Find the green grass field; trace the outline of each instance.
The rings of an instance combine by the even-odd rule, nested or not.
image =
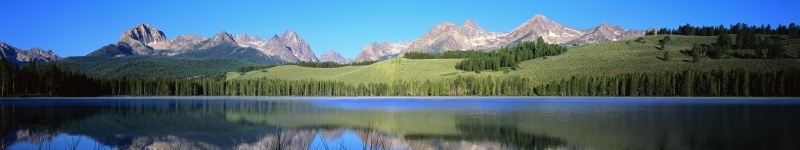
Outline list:
[[[438,80],[452,78],[458,76],[472,75],[485,76],[494,75],[499,76],[503,74],[499,72],[486,72],[479,74],[457,70],[454,66],[462,59],[435,59],[419,60],[400,58],[387,60],[364,66],[350,66],[335,68],[318,68],[302,67],[294,65],[288,65],[278,66],[263,70],[257,70],[241,74],[237,72],[230,72],[226,75],[228,79],[237,79],[272,78],[295,80],[306,79],[342,81],[348,83],[387,82],[398,80],[419,80],[423,81],[428,80]]]
[[[662,35],[645,37],[646,43],[634,42],[634,39],[604,43],[569,47],[569,51],[564,54],[520,62],[518,70],[505,73],[497,71],[486,71],[479,73],[457,70],[454,66],[462,59],[440,59],[418,60],[400,58],[388,60],[365,66],[351,66],[336,68],[310,68],[291,65],[279,66],[263,70],[258,70],[240,74],[236,72],[228,72],[227,79],[236,79],[271,78],[295,80],[308,79],[342,81],[348,83],[389,82],[396,80],[419,81],[448,79],[458,76],[502,76],[506,77],[517,76],[530,78],[534,82],[540,83],[567,78],[576,75],[614,75],[623,73],[677,71],[691,69],[705,70],[719,69],[772,70],[788,68],[798,68],[800,64],[800,59],[778,59],[774,60],[760,59],[714,59],[702,58],[700,62],[692,63],[690,56],[680,53],[680,50],[689,50],[694,43],[703,44],[716,42],[716,36],[681,36],[671,35],[672,42],[666,45],[665,50],[659,50],[657,41],[665,37]],[[788,55],[797,56],[797,44],[793,43],[786,46]],[[667,62],[660,59],[665,51],[669,51],[671,59]]]

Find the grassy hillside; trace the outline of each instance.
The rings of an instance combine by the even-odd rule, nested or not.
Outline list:
[[[252,71],[242,74],[235,72],[230,72],[226,75],[228,79],[242,79],[265,78],[263,77],[273,78],[295,80],[305,79],[330,80],[342,81],[348,83],[387,82],[397,80],[437,80],[451,78],[460,75],[477,75],[473,72],[467,72],[455,69],[455,65],[462,59],[437,59],[419,60],[398,58],[379,62],[370,65],[362,66],[348,66],[336,68],[318,68],[302,67],[294,65],[286,65],[273,67],[268,69]],[[503,73],[494,72],[492,73],[481,73],[480,76],[500,75]]]
[[[691,60],[690,56],[680,53],[680,50],[690,50],[693,43],[704,44],[716,42],[716,36],[681,36],[671,35],[672,42],[666,45],[665,50],[657,49],[659,39],[664,39],[663,35],[658,36],[647,36],[644,43],[635,42],[633,39],[606,43],[569,47],[569,51],[563,54],[521,62],[517,70],[505,74],[501,72],[483,72],[479,73],[456,70],[454,66],[462,60],[458,59],[433,59],[429,60],[391,59],[366,66],[352,66],[337,68],[312,68],[293,66],[279,66],[268,69],[252,71],[244,74],[229,72],[227,78],[232,79],[271,78],[295,80],[306,79],[342,81],[348,83],[386,82],[400,79],[421,81],[446,79],[458,76],[502,76],[507,77],[518,76],[531,78],[533,82],[547,82],[570,77],[574,75],[613,75],[634,72],[654,72],[699,69],[705,70],[722,68],[727,69],[739,68],[749,70],[771,70],[785,68],[795,68],[800,65],[800,59],[779,59],[775,60],[757,59],[712,59],[704,58],[698,63],[686,62]],[[789,56],[797,56],[797,43],[790,43],[787,47]],[[664,61],[658,58],[663,56],[665,51],[670,53],[671,61]]]
[[[651,72],[672,71],[692,69],[706,70],[723,68],[728,69],[739,68],[749,70],[768,70],[800,66],[800,59],[779,59],[775,60],[759,59],[714,59],[702,58],[700,62],[691,63],[691,56],[680,53],[680,50],[690,50],[693,43],[704,44],[716,42],[716,37],[710,36],[679,36],[671,35],[672,42],[666,45],[664,50],[657,50],[659,38],[663,40],[664,36],[646,36],[646,43],[640,43],[630,40],[570,47],[567,53],[557,56],[531,60],[520,63],[520,69],[506,75],[531,77],[535,81],[546,82],[576,75],[613,75],[632,72]],[[669,51],[671,59],[667,62],[658,58],[663,57],[665,51]],[[790,50],[788,54],[796,54],[797,50]],[[752,50],[745,50],[745,52],[752,52]]]

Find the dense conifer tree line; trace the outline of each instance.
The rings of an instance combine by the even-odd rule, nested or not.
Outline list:
[[[686,25],[679,25],[677,29],[662,28],[656,33],[659,34],[686,35],[691,36],[716,36],[724,34],[750,34],[773,35],[783,35],[788,36],[791,38],[795,38],[800,37],[800,25],[793,23],[788,24],[790,25],[779,25],[773,28],[770,24],[758,26],[754,25],[749,25],[745,23],[739,23],[731,25],[727,28],[723,25],[717,26],[693,26],[687,23]]]
[[[368,65],[378,62],[376,61],[364,61],[354,62],[347,64],[341,64],[333,62],[308,62],[302,61],[300,62],[299,62],[283,64],[281,65],[294,65],[306,67],[321,68],[334,68],[348,66],[359,66]],[[259,65],[255,66],[247,66],[238,68],[237,71],[239,73],[245,73],[251,71],[265,69],[271,68],[280,65]]]
[[[509,48],[507,47],[501,47],[498,51],[484,52],[476,51],[472,50],[468,51],[451,51],[434,54],[415,52],[405,53],[404,58],[415,59],[448,59],[467,58],[456,65],[456,69],[467,71],[475,71],[492,70],[497,71],[504,68],[516,69],[518,62],[520,62],[541,57],[558,55],[567,51],[565,47],[555,44],[547,44],[542,37],[538,37],[537,42],[523,42]]]
[[[283,65],[294,65],[306,67],[321,68],[334,68],[348,66],[359,66],[368,65],[378,62],[376,61],[365,61],[353,62],[346,64],[342,64],[334,62],[310,62],[300,61],[302,62],[288,63]]]
[[[55,63],[38,64],[30,63],[22,67],[15,67],[4,58],[0,67],[0,96],[106,96],[117,95],[140,96],[465,96],[469,95],[486,96],[662,96],[800,96],[800,70],[793,69],[770,72],[752,72],[741,70],[721,70],[701,71],[691,70],[675,72],[653,73],[630,73],[611,76],[591,76],[581,75],[541,84],[532,82],[527,77],[457,77],[451,80],[431,81],[407,81],[399,80],[382,83],[351,84],[335,81],[309,80],[287,80],[269,79],[227,80],[217,77],[171,78],[161,77],[120,77],[98,78],[88,77],[73,67],[61,67]]]
[[[78,67],[63,65],[60,66],[54,62],[50,62],[42,64],[33,62],[29,62],[20,67],[12,65],[10,60],[6,58],[0,58],[0,97],[13,96],[94,96],[98,94],[96,92],[100,87],[98,80],[87,76],[78,69]]]
[[[259,65],[255,66],[249,66],[241,67],[237,69],[237,72],[241,74],[252,71],[257,70],[266,69],[271,68],[276,66],[278,65]]]

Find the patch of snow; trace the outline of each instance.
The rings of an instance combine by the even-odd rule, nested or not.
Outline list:
[[[550,37],[562,37],[556,34],[551,31],[547,31],[549,32],[548,35]]]

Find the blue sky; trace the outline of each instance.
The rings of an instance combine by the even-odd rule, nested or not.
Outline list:
[[[105,45],[115,43],[122,32],[140,23],[149,23],[165,33],[168,38],[173,39],[181,34],[194,34],[210,37],[221,31],[238,34],[258,35],[263,38],[282,33],[289,29],[293,30],[306,40],[317,55],[329,50],[335,50],[350,58],[354,58],[364,46],[373,42],[389,41],[393,42],[414,40],[438,23],[451,22],[460,25],[467,19],[473,19],[486,30],[498,32],[508,32],[537,14],[544,14],[547,18],[574,28],[587,29],[603,23],[616,24],[628,29],[641,29],[666,27],[673,28],[688,23],[695,25],[727,25],[739,22],[751,24],[787,24],[793,22],[800,23],[800,1],[750,0],[708,0],[700,1],[684,0],[662,1],[620,0],[605,1],[595,0],[588,1],[568,0],[470,0],[448,1],[414,0],[388,1],[311,1],[307,0],[281,1],[262,0],[258,1],[243,0],[239,1],[152,1],[148,0],[134,1],[125,0],[91,1],[76,0],[70,1],[0,0],[0,16],[3,20],[0,30],[0,41],[26,50],[34,46],[52,50],[62,56],[83,56]]]

